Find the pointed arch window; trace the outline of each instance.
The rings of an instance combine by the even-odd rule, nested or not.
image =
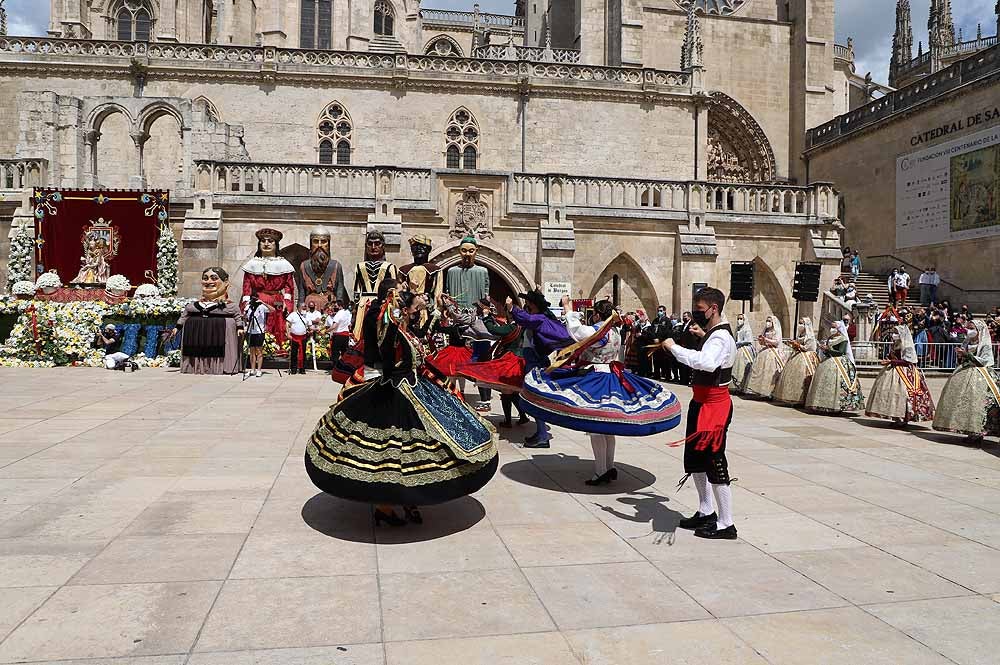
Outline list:
[[[147,42],[151,40],[153,24],[153,15],[147,0],[122,0],[113,16],[116,37],[120,41],[142,41]]]
[[[477,121],[468,109],[461,107],[451,114],[446,130],[446,164],[447,168],[474,170],[478,168],[480,129]]]
[[[385,0],[379,0],[375,3],[374,10],[374,35],[391,36],[394,34],[394,11],[391,4]]]
[[[345,107],[338,102],[332,102],[325,109],[319,120],[317,127],[319,146],[319,163],[324,164],[333,164],[335,158],[338,165],[349,165],[351,162],[353,123]]]
[[[333,0],[301,0],[300,17],[300,48],[328,50],[332,48],[332,14]]]

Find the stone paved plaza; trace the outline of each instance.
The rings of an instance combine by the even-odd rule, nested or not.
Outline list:
[[[907,434],[872,420],[818,417],[764,403],[738,401],[730,441],[739,542],[702,541],[675,527],[697,505],[692,483],[674,493],[681,472],[680,449],[662,445],[682,435],[683,428],[652,440],[619,440],[621,479],[609,489],[584,486],[592,471],[587,437],[559,430],[551,450],[530,452],[515,445],[527,432],[516,431],[501,443],[501,470],[476,496],[424,511],[425,526],[372,530],[368,507],[340,502],[318,493],[305,476],[301,453],[314,423],[336,396],[337,388],[324,374],[256,379],[190,376],[152,368],[130,375],[91,369],[61,369],[0,371],[0,616],[0,661],[149,665],[417,665],[738,663],[752,665],[995,663],[1000,642],[1000,462],[996,444],[978,449],[920,427]]]

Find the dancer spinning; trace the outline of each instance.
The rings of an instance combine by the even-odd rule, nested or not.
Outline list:
[[[962,348],[957,351],[961,365],[949,378],[942,392],[933,424],[935,430],[966,434],[970,444],[981,444],[985,436],[1000,436],[1000,376],[994,367],[995,359],[989,329],[983,321],[974,320]]]
[[[806,398],[811,380],[819,363],[819,359],[817,355],[817,341],[811,319],[806,316],[799,320],[796,339],[786,343],[793,349],[791,358],[787,361],[778,379],[773,395],[775,402],[788,405],[799,406],[805,403]]]
[[[721,291],[708,287],[696,292],[692,314],[694,324],[691,329],[696,338],[701,338],[700,350],[687,349],[668,339],[662,344],[680,362],[692,368],[693,398],[688,411],[684,456],[684,469],[686,474],[693,476],[699,498],[699,510],[691,517],[680,520],[679,527],[695,530],[695,536],[712,539],[737,539],[737,533],[732,514],[732,496],[726,454],[727,432],[733,413],[733,404],[728,390],[736,354],[736,344],[729,325],[721,316],[726,298]],[[712,493],[718,510],[713,510]]]
[[[377,338],[364,340],[379,349],[382,376],[345,390],[341,400],[320,420],[305,451],[305,465],[310,478],[320,490],[341,498],[375,504],[374,523],[401,526],[406,522],[393,511],[391,505],[404,505],[409,521],[422,522],[420,515],[412,506],[431,505],[462,497],[480,489],[491,479],[497,468],[496,432],[491,425],[443,386],[424,364],[423,343],[408,331],[410,319],[419,315],[419,303],[412,294],[390,291],[384,298],[377,323]]]
[[[519,414],[518,424],[522,425],[528,423],[528,418],[521,409],[520,397],[525,371],[522,329],[506,315],[500,316],[495,312],[496,303],[481,301],[479,305],[481,316],[481,320],[488,332],[498,339],[491,351],[491,359],[483,362],[470,362],[458,368],[457,373],[460,378],[475,381],[479,388],[496,389],[500,394],[504,417],[501,427],[507,428],[512,427],[512,409],[516,408]]]
[[[730,392],[734,394],[741,394],[746,392],[746,388],[752,369],[752,365],[757,353],[751,326],[745,319],[744,314],[738,314],[737,321],[736,341],[738,351],[733,370],[733,380],[730,386]]]
[[[565,296],[561,303],[566,314],[567,328],[576,343],[560,352],[554,365],[546,370],[535,368],[525,377],[522,395],[526,411],[545,421],[589,434],[595,458],[595,476],[584,482],[588,485],[603,485],[617,479],[617,470],[614,466],[615,436],[646,436],[673,429],[680,421],[680,406],[674,395],[659,384],[628,372],[619,361],[621,339],[618,330],[620,319],[609,300],[603,300],[595,303],[590,323],[584,324],[580,313],[572,310],[572,301]]]
[[[864,402],[864,396],[857,373],[852,347],[850,342],[846,323],[837,320],[830,331],[830,337],[820,345],[826,356],[825,360],[819,364],[812,378],[805,404],[806,409],[811,412],[831,414],[858,410]]]
[[[899,324],[891,334],[892,349],[887,360],[882,361],[884,368],[878,376],[870,394],[866,408],[866,415],[891,420],[905,427],[911,421],[916,422],[932,420],[934,416],[934,405],[932,397],[922,373],[916,365],[918,360],[909,326]]]
[[[754,360],[746,387],[746,394],[767,398],[771,398],[777,382],[786,362],[786,357],[782,342],[782,332],[781,325],[776,316],[768,316],[765,320],[765,332],[757,338],[761,346]]]

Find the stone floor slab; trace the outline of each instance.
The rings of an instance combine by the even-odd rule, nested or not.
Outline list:
[[[382,644],[361,644],[320,647],[202,653],[194,653],[185,665],[382,665],[386,662]]]
[[[523,567],[636,561],[642,558],[635,550],[604,525],[595,521],[591,523],[563,523],[551,525],[507,526],[496,526],[498,532],[519,565]]]
[[[122,536],[114,541],[74,576],[70,583],[74,585],[155,582],[172,582],[226,579],[232,565],[244,541],[244,536],[240,534],[214,534],[210,535],[138,536]]]
[[[560,633],[536,633],[528,634],[405,642],[391,642],[386,645],[386,665],[439,665],[443,663],[460,663],[464,665],[581,665]]]

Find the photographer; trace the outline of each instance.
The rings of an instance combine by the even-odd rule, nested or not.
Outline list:
[[[119,332],[114,325],[109,323],[102,329],[97,330],[93,344],[93,348],[103,350],[105,354],[104,361],[106,369],[117,369],[123,366],[130,356],[120,351],[122,340],[122,333]]]
[[[249,366],[246,372],[246,377],[253,375],[259,378],[262,374],[262,370],[266,325],[268,315],[274,311],[273,307],[261,301],[254,292],[245,306],[244,315],[246,323]]]

